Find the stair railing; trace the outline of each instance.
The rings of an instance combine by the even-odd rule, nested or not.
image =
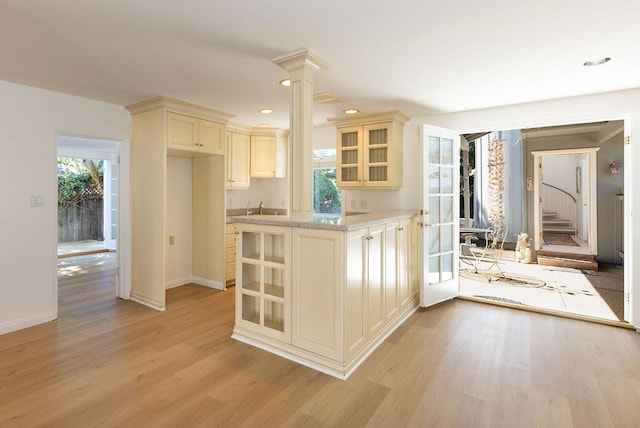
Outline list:
[[[559,219],[569,219],[572,228],[576,229],[577,209],[577,202],[574,196],[563,190],[547,183],[543,183],[542,195],[543,207],[543,211],[552,212],[556,212]]]

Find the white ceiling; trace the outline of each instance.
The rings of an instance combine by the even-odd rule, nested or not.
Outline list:
[[[449,112],[640,87],[640,0],[527,1],[499,0],[386,0],[59,0],[0,0],[0,79],[125,105],[159,94],[215,108],[237,116],[233,121],[252,126],[261,123],[288,128],[289,92],[277,83],[288,74],[270,59],[307,47],[329,62],[329,68],[317,72],[314,92],[329,92],[344,101],[338,104],[315,105],[315,123],[326,123],[326,118],[340,116],[343,109],[354,107],[366,113],[398,109],[411,116],[441,112]],[[585,61],[608,56],[613,60],[599,67],[583,67]],[[263,107],[272,107],[276,113],[265,117],[256,111]]]

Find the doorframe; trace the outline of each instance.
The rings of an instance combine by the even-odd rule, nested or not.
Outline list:
[[[589,155],[589,215],[588,238],[589,255],[597,255],[597,154],[599,147],[591,148],[567,149],[556,150],[534,151],[530,152],[534,157],[534,246],[535,250],[538,251],[542,249],[542,217],[540,208],[542,188],[542,158],[546,156],[585,154]]]
[[[624,260],[634,260],[634,250],[631,237],[635,234],[631,218],[635,198],[631,172],[633,168],[633,155],[630,142],[632,137],[632,121],[634,117],[633,113],[602,115],[589,113],[569,116],[563,116],[558,113],[540,116],[536,119],[525,119],[521,120],[513,119],[494,121],[484,119],[481,124],[474,127],[464,127],[456,128],[460,135],[484,132],[488,129],[498,130],[521,129],[569,125],[606,121],[623,121],[624,125],[623,137],[624,141],[624,166],[622,170],[624,182],[625,200],[623,211],[623,222],[625,233],[623,237]],[[636,328],[640,334],[640,316],[634,317],[636,304],[640,306],[640,302],[633,302],[636,295],[632,283],[635,274],[633,263],[625,262],[623,266],[624,286],[624,319]],[[526,212],[528,204],[526,196],[523,201]],[[531,116],[531,113],[520,113],[521,117]],[[454,128],[451,124],[446,123],[440,126],[447,126]],[[458,171],[458,181],[460,176]]]
[[[55,138],[55,178],[54,182],[56,199],[57,201],[57,172],[58,144],[60,137],[72,137],[100,141],[108,141],[115,142],[117,146],[115,155],[119,164],[118,197],[119,208],[118,213],[117,253],[118,263],[116,286],[116,297],[128,300],[131,294],[131,217],[130,190],[130,139],[89,136],[66,132],[57,132]],[[52,250],[54,262],[53,267],[52,298],[54,319],[58,318],[58,292],[57,255],[58,243],[56,238]],[[64,150],[72,156],[76,153],[88,153],[92,156],[100,157],[111,152],[103,152],[87,150],[80,150],[76,152],[72,150]],[[56,208],[53,212],[52,226],[56,237],[58,233],[58,212]]]

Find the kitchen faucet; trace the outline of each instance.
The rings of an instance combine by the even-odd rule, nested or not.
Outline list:
[[[264,206],[263,205],[263,201],[260,201],[259,208],[259,215],[263,215],[263,210]]]
[[[251,213],[249,209],[250,201],[251,200],[248,200],[247,205],[246,211],[246,215],[249,216]]]

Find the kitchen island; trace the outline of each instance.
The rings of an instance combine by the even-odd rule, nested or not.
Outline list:
[[[283,216],[241,216],[228,218],[236,225],[236,319],[232,337],[344,380],[418,307],[418,211],[388,211],[348,216],[318,217],[308,220],[296,220]]]

